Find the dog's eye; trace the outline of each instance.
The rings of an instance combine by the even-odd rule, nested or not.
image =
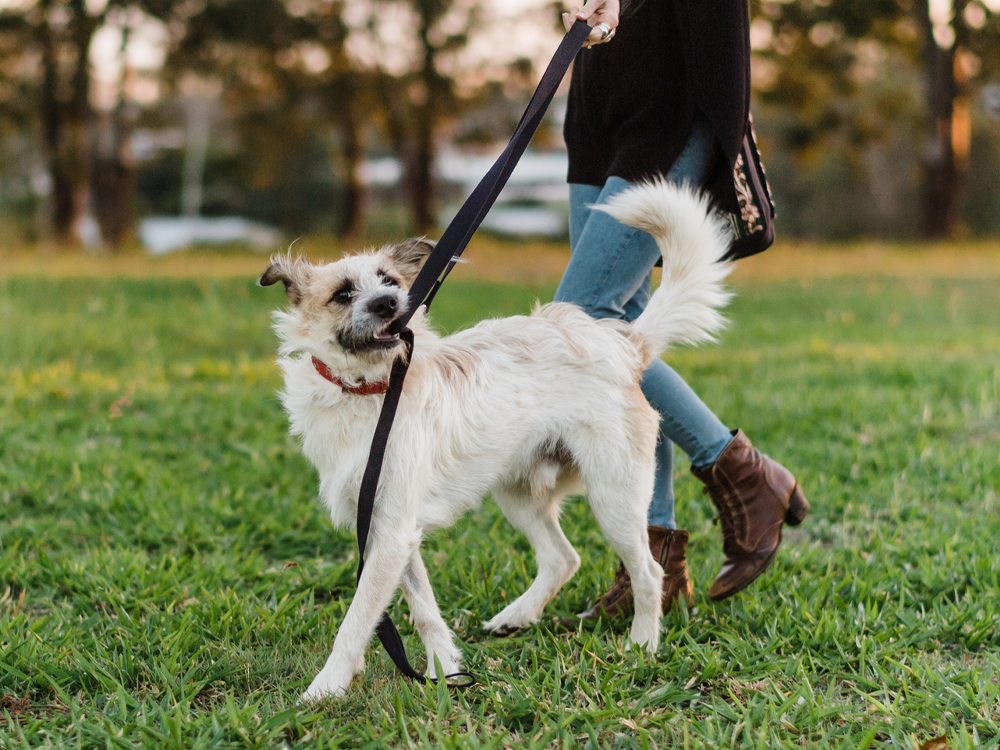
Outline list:
[[[339,289],[333,294],[328,302],[336,302],[340,304],[349,304],[354,294],[354,290],[352,285],[348,284]]]
[[[380,270],[378,274],[383,284],[392,287],[399,287],[399,281],[384,271]]]

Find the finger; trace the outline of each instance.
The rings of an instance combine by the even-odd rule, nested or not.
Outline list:
[[[610,41],[612,37],[604,38],[603,32],[595,28],[588,37],[587,42],[588,47],[606,43]]]
[[[588,21],[600,8],[604,4],[605,0],[589,0],[582,9],[575,8],[573,9],[577,18],[581,20]]]
[[[563,13],[561,17],[564,26],[567,32],[570,31],[576,19],[568,13]]]
[[[619,17],[615,6],[607,7],[603,5],[605,0],[597,0],[602,4],[598,8],[591,8],[595,4],[594,2],[588,3],[576,16],[579,20],[584,20],[593,28],[605,23],[612,32],[616,29],[619,23]],[[590,7],[591,10],[589,17],[584,14]]]
[[[616,24],[614,25],[606,20],[597,17],[591,20],[592,25],[592,29],[586,41],[587,46],[606,43],[610,41],[614,37]]]

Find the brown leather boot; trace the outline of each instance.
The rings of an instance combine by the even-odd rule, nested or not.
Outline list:
[[[651,553],[664,570],[662,605],[663,613],[669,611],[677,598],[683,594],[690,608],[693,602],[693,592],[686,564],[686,550],[689,536],[687,531],[671,529],[656,525],[647,527]],[[624,618],[634,614],[634,605],[630,579],[624,565],[621,561],[612,586],[594,605],[591,609],[577,616],[581,620],[595,620],[599,617]]]
[[[771,563],[780,545],[782,524],[797,525],[807,516],[810,506],[795,478],[788,470],[754,448],[742,431],[735,431],[733,439],[713,465],[701,471],[692,468],[692,473],[705,484],[705,489],[720,515],[726,561],[710,588],[709,597],[714,600],[722,600],[740,591],[756,579]]]

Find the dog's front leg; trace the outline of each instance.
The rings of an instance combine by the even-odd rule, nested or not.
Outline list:
[[[412,551],[401,581],[401,586],[409,607],[413,622],[425,646],[427,655],[427,674],[432,678],[436,678],[434,659],[436,654],[445,675],[452,674],[460,670],[461,651],[455,644],[453,634],[440,614],[420,553],[419,547],[415,546]]]
[[[418,537],[414,530],[410,535],[394,529],[392,535],[377,534],[373,525],[370,550],[354,598],[338,631],[331,654],[323,668],[303,695],[301,700],[310,701],[329,696],[339,697],[345,694],[354,675],[364,669],[364,653],[382,613],[387,607],[398,586],[411,551],[416,547]]]

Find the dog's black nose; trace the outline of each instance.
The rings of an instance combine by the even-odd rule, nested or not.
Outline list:
[[[398,308],[398,303],[396,295],[386,294],[369,301],[368,308],[372,314],[384,319],[390,319],[394,317]]]

